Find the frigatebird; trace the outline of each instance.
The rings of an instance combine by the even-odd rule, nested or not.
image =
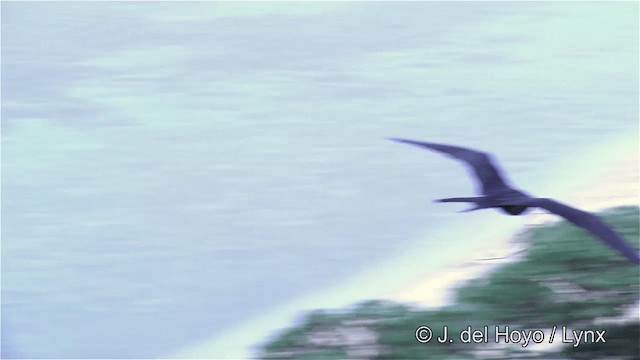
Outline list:
[[[397,138],[390,138],[390,140],[434,150],[466,163],[471,169],[479,182],[481,196],[475,197],[460,197],[439,199],[435,202],[462,202],[475,204],[464,212],[490,208],[498,208],[510,215],[521,215],[531,208],[541,208],[555,214],[562,216],[570,222],[591,233],[624,256],[634,264],[640,264],[639,251],[626,244],[622,236],[617,233],[597,216],[564,204],[549,198],[536,198],[516,189],[510,185],[496,165],[492,155],[488,153],[463,147]]]

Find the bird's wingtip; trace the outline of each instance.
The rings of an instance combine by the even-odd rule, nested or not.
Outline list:
[[[397,142],[407,142],[407,140],[402,138],[392,137],[386,137],[386,140]]]

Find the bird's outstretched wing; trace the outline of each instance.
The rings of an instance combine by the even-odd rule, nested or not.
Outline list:
[[[490,155],[486,153],[466,148],[454,146],[418,141],[399,138],[391,138],[388,140],[409,144],[426,148],[440,152],[456,159],[464,161],[472,168],[480,182],[481,187],[483,194],[489,194],[498,192],[502,190],[510,188],[497,166],[493,162]]]
[[[629,260],[635,264],[640,264],[640,255],[639,251],[633,248],[626,243],[622,236],[616,232],[599,218],[594,215],[558,202],[551,199],[541,198],[532,198],[528,200],[524,200],[522,204],[530,206],[542,208],[550,212],[554,213],[563,217],[574,224],[582,228],[596,236],[606,244],[615,249]]]

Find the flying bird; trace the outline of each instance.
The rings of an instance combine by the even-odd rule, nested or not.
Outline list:
[[[492,156],[487,153],[462,147],[397,138],[391,138],[389,140],[421,147],[440,152],[448,156],[464,162],[470,167],[479,183],[479,192],[483,195],[476,197],[460,197],[439,199],[435,202],[462,202],[474,204],[471,208],[463,211],[471,211],[489,208],[498,208],[510,215],[521,215],[531,208],[541,208],[558,215],[589,232],[620,253],[634,264],[640,264],[639,251],[627,245],[623,237],[616,232],[599,218],[594,215],[548,198],[536,198],[514,188],[510,185],[496,165]]]

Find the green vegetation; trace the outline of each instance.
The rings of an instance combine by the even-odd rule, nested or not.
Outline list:
[[[421,309],[386,301],[367,301],[339,311],[316,311],[306,316],[300,324],[281,333],[263,347],[261,356],[266,359],[333,359],[356,358],[385,359],[510,359],[518,358],[557,359],[592,359],[601,358],[640,359],[640,318],[630,319],[623,312],[637,305],[640,298],[640,267],[633,265],[603,244],[569,223],[561,222],[529,229],[522,237],[529,244],[527,252],[520,260],[507,264],[483,278],[471,281],[456,292],[456,300],[452,305],[434,310]],[[574,347],[570,344],[563,344],[543,350],[523,347],[519,344],[496,344],[492,329],[497,326],[520,330],[535,329],[549,330],[554,326],[581,329],[605,330],[606,343],[594,342]],[[599,214],[629,241],[635,241],[638,248],[640,211],[638,207],[618,207]],[[490,327],[488,343],[468,344],[460,342],[457,335],[469,326],[473,329],[481,329],[486,325]],[[434,339],[426,345],[415,340],[416,328],[426,324],[434,330]],[[446,325],[451,337],[455,335],[455,342],[440,344],[435,341]],[[603,318],[615,318],[622,321],[598,322]],[[543,341],[548,344],[548,333]]]

